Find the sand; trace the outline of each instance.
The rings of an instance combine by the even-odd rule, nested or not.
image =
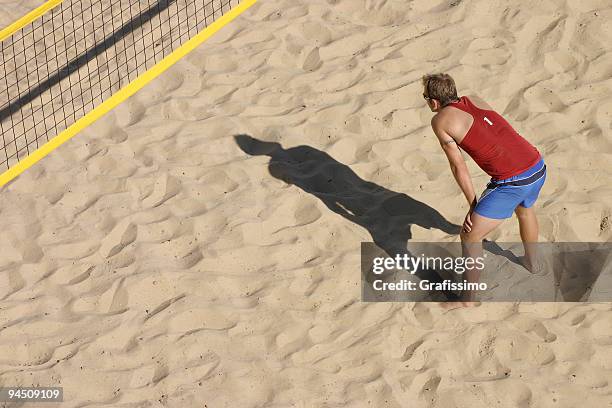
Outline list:
[[[612,34],[608,1],[463,1],[263,0],[129,100],[0,190],[0,385],[64,386],[65,407],[564,407],[607,407],[612,402],[612,311],[609,303],[498,303],[448,311],[433,303],[361,303],[359,242],[392,238],[395,243],[410,240],[457,241],[450,227],[461,222],[467,208],[429,125],[431,114],[421,96],[420,78],[425,72],[446,71],[455,77],[461,94],[479,93],[544,154],[550,172],[537,206],[543,241],[608,241],[612,238],[611,213]],[[507,221],[489,237],[499,241],[519,241],[516,220]],[[2,11],[17,17],[36,3],[2,1]],[[483,188],[488,178],[469,162],[477,190]]]

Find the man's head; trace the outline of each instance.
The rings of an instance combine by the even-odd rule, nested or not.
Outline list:
[[[455,83],[453,79],[450,75],[443,73],[438,73],[436,74],[428,74],[423,76],[422,81],[424,89],[423,96],[425,98],[428,105],[433,112],[437,112],[451,102],[456,101],[458,99]]]

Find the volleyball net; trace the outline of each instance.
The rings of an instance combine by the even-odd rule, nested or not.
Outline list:
[[[52,0],[7,28],[0,32],[0,139],[0,173],[23,160],[51,139],[63,132],[119,91],[163,62],[162,67],[151,78],[157,75],[194,47],[193,38],[232,10],[231,18],[225,18],[223,26],[256,0],[63,0]],[[172,54],[191,40],[190,49],[172,58]]]

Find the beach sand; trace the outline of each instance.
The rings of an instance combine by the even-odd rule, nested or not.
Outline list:
[[[467,208],[429,124],[432,115],[422,98],[421,75],[430,72],[448,72],[456,79],[460,94],[479,93],[545,156],[549,173],[537,205],[542,241],[610,241],[612,237],[612,141],[610,134],[612,115],[612,9],[607,1],[488,1],[262,0],[145,88],[3,188],[0,197],[0,385],[64,386],[65,407],[507,407],[612,407],[612,309],[609,303],[498,303],[448,311],[433,303],[361,303],[360,298],[360,241],[458,241],[448,225],[461,223]],[[500,241],[519,241],[516,219],[506,222],[488,238]],[[2,1],[2,11],[16,18],[35,3]],[[488,178],[470,160],[469,165],[477,190],[484,188]]]

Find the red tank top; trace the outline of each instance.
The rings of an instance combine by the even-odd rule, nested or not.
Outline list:
[[[446,106],[452,106],[472,115],[473,123],[459,146],[472,157],[479,167],[493,178],[499,180],[510,178],[519,174],[536,164],[540,159],[540,155],[537,149],[518,134],[504,118],[494,111],[481,109],[474,105],[466,96],[462,96],[458,102],[451,103]]]

